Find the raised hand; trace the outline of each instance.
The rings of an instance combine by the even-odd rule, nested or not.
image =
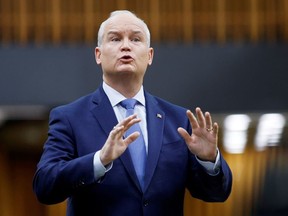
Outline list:
[[[206,161],[216,162],[215,161],[217,155],[218,133],[218,123],[212,123],[212,119],[209,112],[205,112],[205,116],[199,107],[195,109],[197,118],[194,115],[189,109],[187,112],[187,116],[190,122],[192,129],[192,133],[191,135],[184,129],[180,127],[178,129],[179,134],[183,137],[190,151],[200,159]]]
[[[132,125],[141,121],[141,119],[137,118],[135,114],[126,118],[122,121],[117,124],[111,131],[104,145],[101,150],[100,155],[100,159],[102,163],[104,166],[110,163],[116,159],[123,154],[126,149],[127,149],[128,145],[138,138],[139,134],[139,132],[135,132],[130,135],[124,139],[123,138],[125,133]]]

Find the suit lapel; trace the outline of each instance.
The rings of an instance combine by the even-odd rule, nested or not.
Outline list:
[[[147,119],[148,141],[148,155],[145,173],[145,189],[143,190],[146,190],[150,183],[157,165],[160,152],[162,146],[163,134],[165,117],[165,113],[159,107],[157,102],[154,97],[147,93],[146,94],[146,111]]]
[[[118,122],[113,109],[109,100],[102,87],[101,87],[94,93],[93,98],[93,105],[91,109],[91,111],[95,117],[106,134],[108,138],[108,136],[110,132],[113,128]]]
[[[107,138],[108,137],[110,132],[114,126],[118,124],[118,122],[113,109],[109,100],[102,87],[100,87],[95,93],[93,96],[93,102],[94,104],[91,110],[94,116],[95,117],[106,134]],[[119,159],[120,159],[132,180],[139,189],[140,191],[141,189],[132,161],[128,148],[120,157]]]

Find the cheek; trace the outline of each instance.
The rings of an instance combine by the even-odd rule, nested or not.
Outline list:
[[[102,51],[102,54],[100,58],[102,63],[106,62],[105,63],[107,64],[112,63],[112,62],[115,58],[115,54],[114,56],[113,52],[108,52],[104,51],[103,53]]]
[[[102,55],[109,58],[114,57],[116,54],[117,53],[116,48],[117,47],[113,46],[105,45],[107,46],[103,47],[102,51]]]
[[[141,62],[146,65],[150,63],[150,58],[148,54],[146,53],[142,55],[141,58]]]

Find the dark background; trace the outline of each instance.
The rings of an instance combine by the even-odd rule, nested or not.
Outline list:
[[[288,90],[286,85],[288,78],[288,45],[267,44],[263,45],[214,45],[178,44],[153,45],[155,53],[153,64],[147,71],[144,84],[146,90],[153,94],[185,107],[192,109],[199,105],[205,110],[216,112],[251,112],[286,111],[288,107]],[[64,46],[56,47],[45,46],[41,47],[27,46],[25,48],[9,46],[0,48],[0,105],[42,105],[50,107],[69,102],[96,89],[102,81],[102,73],[100,67],[94,62],[94,46]]]

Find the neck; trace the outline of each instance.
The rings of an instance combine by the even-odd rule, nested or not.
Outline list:
[[[111,87],[120,93],[127,98],[131,98],[135,96],[139,91],[142,85],[142,81],[137,82],[133,81],[133,82],[126,79],[116,80],[108,80],[103,77],[104,82]]]

